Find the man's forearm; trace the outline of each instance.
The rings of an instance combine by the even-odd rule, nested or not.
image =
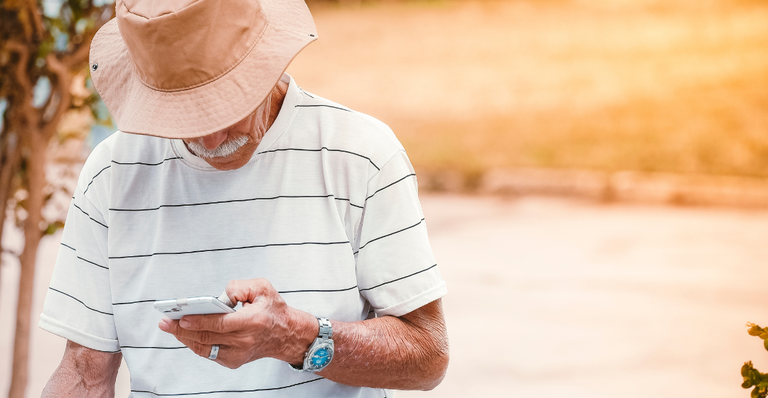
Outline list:
[[[59,366],[51,377],[42,393],[41,398],[68,397],[78,398],[83,397],[114,397],[115,382],[122,357],[120,353],[114,354],[96,351],[68,341],[64,356]]]
[[[448,362],[448,340],[440,299],[399,317],[388,316],[356,322],[332,321],[335,352],[332,362],[319,375],[340,383],[353,386],[395,389],[433,389],[444,377]],[[226,367],[234,369],[259,358],[269,357],[281,360],[296,366],[301,365],[307,350],[318,335],[318,320],[311,314],[288,306],[271,284],[264,279],[230,281],[226,291],[230,299],[244,304],[236,313],[221,315],[188,315],[177,321],[166,318],[159,322],[160,329],[173,335],[199,356],[207,358],[215,345],[219,347],[214,361]]]
[[[331,380],[348,385],[409,390],[428,390],[437,386],[444,377],[449,358],[448,341],[440,299],[402,317],[383,317],[357,322],[347,323],[337,322],[333,324],[335,349],[334,358],[330,365],[319,374]]]

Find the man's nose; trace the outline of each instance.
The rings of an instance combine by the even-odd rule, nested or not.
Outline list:
[[[199,138],[201,144],[208,150],[212,150],[218,147],[221,143],[225,141],[228,135],[225,129]]]

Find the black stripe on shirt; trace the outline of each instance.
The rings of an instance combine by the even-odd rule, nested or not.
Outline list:
[[[336,198],[334,197],[335,200],[341,201],[345,201],[349,202],[350,206],[361,209],[365,208],[363,206],[357,205],[351,202],[351,200],[347,198]]]
[[[120,346],[121,350],[124,349],[148,349],[167,350],[184,349],[188,348],[187,346],[167,347],[145,346]]]
[[[359,287],[356,285],[348,288],[338,289],[326,289],[304,290],[300,290],[282,291],[278,291],[279,294],[302,293],[321,293],[342,292],[349,291]]]
[[[409,275],[405,276],[395,279],[370,287],[371,288],[360,289],[361,292],[371,290],[385,285],[405,279],[416,275],[427,271],[437,266],[437,264],[435,264],[427,268],[416,272]]]
[[[97,176],[98,176],[105,170],[111,167],[111,165],[108,165],[102,169],[95,175],[94,175],[84,191],[83,192],[83,196],[87,192],[89,188]],[[74,197],[73,198],[74,200]]]
[[[95,312],[107,315],[113,316],[113,314],[95,309],[85,304],[84,302],[73,296],[51,287],[48,289],[54,291],[71,298],[78,302],[88,309]]]
[[[322,147],[319,149],[293,148],[282,148],[269,150],[257,153],[259,155],[269,153],[289,151],[317,152],[324,150],[331,152],[338,152],[350,154],[356,156],[363,158],[367,160],[378,170],[380,169],[370,158],[360,154],[351,151],[340,149],[331,149],[326,147]]]
[[[352,254],[356,254],[366,246],[371,243],[378,240],[385,238],[407,230],[415,227],[419,225],[426,220],[423,217],[420,221],[413,225],[404,228],[394,232],[375,238],[369,241],[360,247],[357,252],[356,252]]]
[[[307,107],[305,108],[322,107],[331,108],[348,112],[352,112],[352,110],[350,109],[336,106],[324,104],[300,104],[295,106],[296,108],[300,108]]]
[[[198,253],[223,251],[249,249],[270,247],[289,246],[314,245],[328,245],[349,244],[349,241],[341,241],[337,242],[307,242],[285,243],[280,243],[257,245],[252,245],[236,247],[219,248],[209,249],[202,249],[189,251],[173,252],[159,252],[148,254],[143,254],[120,256],[110,256],[109,259],[118,259],[141,258],[163,255],[171,255],[194,254]]]
[[[113,306],[123,305],[127,305],[143,303],[154,303],[155,301],[159,301],[159,299],[150,299],[148,300],[140,300],[128,302],[126,302],[112,303]]]
[[[355,289],[359,286],[356,285],[348,288],[332,289],[312,289],[292,290],[278,291],[279,294],[306,293],[328,293],[343,292]],[[153,303],[160,300],[169,300],[169,298],[162,299],[152,299],[132,301],[128,302],[124,302],[112,303],[113,306],[124,305],[138,304],[145,303]]]
[[[181,157],[170,157],[172,158],[167,158],[157,163],[135,162],[120,162],[113,160],[111,162],[118,165],[138,165],[153,166],[157,166],[162,164],[167,161],[171,160],[184,159]]]
[[[109,269],[108,267],[98,264],[92,261],[86,259],[76,254],[76,258],[93,265],[107,270]],[[63,243],[60,244],[65,247],[74,251],[77,253],[76,249],[70,246]]]
[[[169,160],[183,159],[181,157],[170,157],[172,158],[167,158],[157,163],[133,162],[119,162],[111,159],[111,163],[118,165],[136,165],[155,166],[160,165]],[[100,170],[97,174],[93,176],[83,193],[85,195],[91,185],[97,176],[98,176],[105,170],[111,167],[111,165],[109,165]]]
[[[194,206],[212,205],[234,203],[283,199],[303,199],[330,198],[342,201],[350,201],[350,199],[342,198],[336,198],[331,194],[326,195],[282,195],[270,197],[262,197],[239,199],[224,200],[207,202],[175,204],[164,204],[149,208],[138,208],[134,209],[124,208],[109,208],[110,211],[121,212],[131,212],[154,211],[163,208],[194,207]],[[361,206],[350,203],[352,207],[364,208]]]
[[[237,390],[225,390],[209,391],[199,392],[177,393],[159,393],[151,391],[141,390],[131,390],[132,393],[144,393],[156,396],[173,396],[196,395],[201,395],[223,393],[245,393],[280,390],[298,386],[325,379],[320,377],[313,379],[289,385],[276,387],[255,389]]]
[[[371,198],[379,192],[388,188],[404,180],[409,177],[415,176],[417,174],[412,173],[403,177],[398,180],[391,183],[377,190],[372,194],[366,198],[366,201]]]
[[[309,97],[314,99],[315,97],[313,96],[309,93],[304,90],[305,89],[299,88],[301,91],[303,93]]]
[[[108,226],[91,217],[90,214],[86,212],[76,204],[73,201],[72,205],[79,210],[91,220],[105,228],[108,228]]]

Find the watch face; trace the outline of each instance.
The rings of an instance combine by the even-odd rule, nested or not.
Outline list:
[[[312,365],[316,367],[321,367],[325,365],[329,362],[331,358],[331,354],[328,347],[322,347],[314,352],[311,358]]]
[[[304,365],[305,370],[315,372],[319,371],[326,367],[332,360],[334,353],[334,345],[332,340],[328,339],[322,339],[318,338],[310,348],[309,354],[305,359]]]

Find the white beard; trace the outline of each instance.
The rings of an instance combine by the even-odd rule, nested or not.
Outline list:
[[[207,159],[214,158],[227,157],[235,153],[239,149],[246,144],[250,139],[246,136],[240,136],[224,142],[217,147],[211,150],[207,149],[200,141],[200,139],[188,142],[187,145],[188,149],[194,154],[199,157]]]

